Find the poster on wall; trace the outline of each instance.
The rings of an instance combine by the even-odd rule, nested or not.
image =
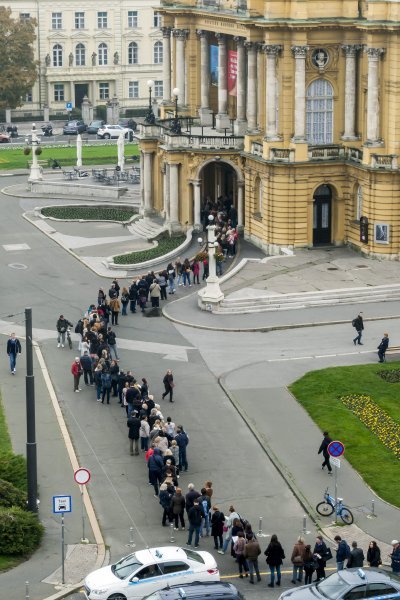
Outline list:
[[[377,243],[385,244],[389,244],[389,231],[390,227],[389,224],[379,223],[375,223],[374,228],[374,241]]]
[[[229,50],[228,53],[228,91],[229,95],[233,96],[237,96],[237,51]]]
[[[218,86],[218,58],[219,50],[218,46],[214,45],[210,45],[210,73],[211,85],[216,86]]]

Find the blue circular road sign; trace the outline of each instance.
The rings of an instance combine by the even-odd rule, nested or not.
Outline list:
[[[327,450],[328,450],[329,455],[333,457],[339,457],[343,455],[345,447],[343,443],[339,441],[332,441],[328,446]]]

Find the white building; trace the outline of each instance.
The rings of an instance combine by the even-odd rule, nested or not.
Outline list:
[[[160,17],[155,10],[160,0],[150,3],[146,0],[112,0],[108,2],[88,0],[83,3],[76,0],[64,2],[45,0],[10,0],[13,17],[27,18],[34,17],[37,21],[36,57],[39,62],[39,77],[31,93],[27,95],[23,110],[37,110],[49,106],[51,114],[64,111],[66,102],[71,102],[74,107],[80,107],[83,98],[86,94],[93,106],[104,104],[115,95],[118,99],[122,109],[146,105],[148,97],[147,81],[151,79],[155,81],[153,92],[154,98],[163,98],[162,66],[163,58],[163,46]]]

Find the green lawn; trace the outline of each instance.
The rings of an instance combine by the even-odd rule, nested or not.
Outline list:
[[[109,220],[123,222],[129,221],[136,213],[133,209],[127,208],[106,207],[74,206],[52,206],[43,208],[40,212],[45,216],[59,219],[74,220]]]
[[[8,452],[12,450],[10,438],[6,422],[2,404],[1,395],[0,396],[0,452]],[[9,555],[0,555],[0,572],[7,570],[15,566],[22,561],[21,557],[17,557]]]
[[[83,145],[82,150],[82,158],[83,166],[88,165],[106,164],[117,165],[117,144],[113,145]],[[27,162],[32,159],[32,154],[25,156],[21,147],[17,148],[8,145],[7,148],[0,149],[0,170],[27,168]],[[59,160],[63,166],[69,166],[76,165],[76,149],[75,144],[70,147],[47,146],[43,143],[41,144],[42,154],[37,158],[40,160],[47,160],[52,158]],[[137,144],[125,144],[125,156],[128,157],[138,155],[138,148]]]
[[[311,372],[290,386],[290,390],[322,430],[328,430],[331,437],[345,443],[345,457],[378,495],[395,506],[400,507],[400,461],[384,446],[373,432],[366,428],[356,416],[340,402],[339,397],[351,394],[365,394],[371,397],[372,401],[400,425],[400,383],[389,383],[377,375],[378,371],[398,369],[400,365],[399,361],[381,365],[377,364],[332,368]]]

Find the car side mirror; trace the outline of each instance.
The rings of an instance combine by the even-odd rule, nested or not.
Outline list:
[[[131,580],[132,583],[137,583],[139,580],[139,578],[137,577],[133,577]]]

